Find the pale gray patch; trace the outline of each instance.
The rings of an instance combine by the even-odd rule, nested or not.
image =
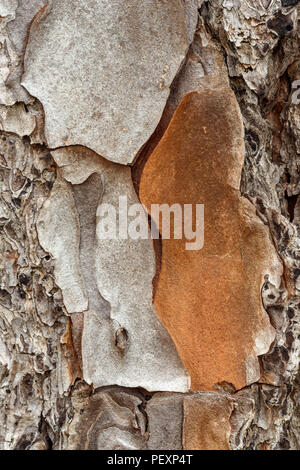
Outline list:
[[[45,5],[50,2],[46,0],[19,0],[15,2],[18,5],[15,14],[15,19],[8,24],[8,29],[9,35],[20,57],[24,55],[25,51],[27,37],[29,32],[29,27],[31,22],[38,11]]]
[[[110,304],[103,299],[98,291],[95,274],[95,246],[96,224],[96,213],[98,205],[102,192],[102,184],[101,175],[94,173],[83,183],[78,185],[74,185],[73,188],[75,202],[78,213],[80,225],[80,261],[81,269],[85,282],[89,303],[89,309],[93,309],[101,319],[110,319]]]
[[[16,9],[18,4],[18,0],[1,0],[0,7],[0,17],[5,18],[3,17],[10,16],[14,16],[15,12]]]
[[[28,112],[27,112],[23,103],[16,103],[15,105],[7,107],[0,105],[0,129],[7,132],[11,132],[17,134],[22,137],[25,136],[29,136],[34,130],[36,125],[36,121],[35,116]]]
[[[80,268],[79,253],[79,222],[71,187],[58,173],[57,178],[54,183],[50,196],[45,202],[39,214],[37,224],[37,228],[39,240],[42,247],[53,256],[55,264],[55,280],[58,286],[61,288],[64,301],[68,313],[81,312],[88,309],[88,301]]]
[[[198,9],[203,2],[202,0],[182,0],[186,22],[189,43],[192,43],[197,24],[198,18]]]
[[[98,238],[94,221],[97,210],[97,204],[109,203],[118,208],[120,196],[128,196],[128,206],[139,202],[133,186],[130,168],[108,162],[91,151],[80,146],[68,149],[61,149],[51,152],[63,176],[73,183],[80,183],[73,186],[81,227],[81,266],[86,282],[89,298],[89,310],[84,313],[84,325],[82,339],[83,376],[85,381],[97,387],[115,384],[130,387],[142,387],[151,391],[186,391],[189,387],[189,377],[178,356],[177,351],[168,333],[159,321],[152,303],[152,280],[155,273],[155,260],[152,240],[103,240]],[[95,294],[95,287],[101,296]],[[94,283],[94,274],[96,279],[96,287]],[[100,177],[90,173],[97,173]]]
[[[157,318],[152,301],[152,281],[155,271],[155,261],[152,240],[102,240],[97,232],[96,245],[96,274],[98,288],[101,294],[111,304],[111,323],[101,322],[94,312],[85,312],[83,338],[83,374],[86,381],[97,387],[113,384],[130,387],[142,387],[150,391],[160,390],[165,391],[187,391],[189,387],[189,378],[180,360],[176,349],[169,335]],[[139,202],[132,184],[130,169],[115,165],[103,173],[104,190],[101,202],[112,204],[118,211],[119,196],[127,195],[128,205]],[[127,332],[127,346],[124,350],[117,345],[117,332],[121,328]]]
[[[9,369],[11,365],[11,356],[8,350],[6,345],[2,339],[0,339],[0,364],[2,365],[6,365]]]
[[[30,93],[42,102],[46,116],[45,131],[48,144],[51,148],[73,145],[82,145],[90,148],[109,160],[125,164],[133,161],[136,154],[154,131],[160,119],[169,94],[169,87],[184,58],[188,45],[185,17],[181,0],[174,0],[170,2],[154,0],[139,0],[117,1],[97,0],[87,2],[72,0],[53,0],[51,12],[32,27],[25,57],[25,71],[22,83]]]
[[[11,69],[11,65],[13,62],[13,52],[11,49],[9,41],[5,28],[3,28],[0,22],[0,104],[8,106],[13,105],[16,101],[16,100],[12,92],[6,85],[7,80],[9,76]]]
[[[71,147],[67,149],[63,148],[50,152],[57,164],[60,168],[61,174],[65,179],[74,185],[82,184],[91,174],[97,172],[98,174],[102,174],[104,170],[110,166],[111,164],[100,157],[95,153],[85,148],[79,147]]]
[[[21,0],[14,2],[16,3],[15,18],[7,24],[7,31],[13,53],[11,54],[10,65],[10,72],[6,81],[6,85],[14,97],[14,101],[22,101],[26,103],[32,102],[33,98],[28,93],[20,84],[23,71],[23,61],[29,28],[32,21],[37,12],[47,3],[47,0]]]
[[[260,369],[258,359],[256,355],[249,355],[246,359],[246,381],[247,385],[254,383],[259,380],[260,376]]]

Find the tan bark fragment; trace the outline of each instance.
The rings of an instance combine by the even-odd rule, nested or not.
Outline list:
[[[212,393],[195,396],[188,396],[184,398],[183,403],[184,412],[183,435],[183,446],[185,450],[229,450],[229,441],[231,429],[229,420],[234,407],[227,397],[219,394]]]

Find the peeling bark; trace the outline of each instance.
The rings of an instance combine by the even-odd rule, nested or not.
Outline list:
[[[300,429],[299,389],[300,221],[299,146],[300,124],[296,82],[300,79],[299,2],[290,0],[205,0],[147,1],[147,10],[132,0],[127,2],[81,1],[6,0],[0,3],[0,421],[0,449],[299,449]],[[108,201],[116,207],[119,195],[128,195],[130,202],[195,202],[204,203],[207,223],[205,247],[192,257],[181,249],[182,240],[102,240],[97,231],[99,210]],[[230,251],[235,263],[223,258]],[[216,254],[224,260],[211,262]]]

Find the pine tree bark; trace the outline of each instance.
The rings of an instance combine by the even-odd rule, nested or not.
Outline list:
[[[116,114],[124,101],[124,113],[99,135],[97,126],[108,109],[106,89],[97,97],[98,51],[106,61],[107,44],[113,44],[113,31],[108,33],[102,46],[88,38],[92,46],[77,57],[76,67],[83,87],[77,95],[69,83],[73,62],[68,62],[68,51],[93,30],[93,22],[106,2],[98,0],[91,3],[68,1],[81,9],[77,17],[55,0],[8,0],[0,3],[0,184],[0,423],[0,449],[233,449],[300,449],[299,327],[300,283],[300,185],[299,172],[300,106],[297,93],[300,86],[300,7],[297,0],[184,0],[172,3],[147,0],[148,15],[137,11],[150,33],[140,38],[135,24],[127,23],[137,35],[120,37],[120,50],[126,50],[131,40],[149,46],[145,68],[148,80],[165,59],[167,63],[152,95],[140,88],[139,77],[125,75],[134,90],[129,97],[124,95],[122,76],[114,89]],[[161,242],[124,245],[96,243],[96,213],[101,195],[107,203],[125,193],[132,203],[150,201],[152,182],[158,172],[167,179],[171,169],[157,166],[153,158],[167,156],[173,129],[176,137],[187,121],[191,127],[202,118],[208,133],[212,127],[211,102],[226,118],[212,129],[220,136],[215,155],[223,155],[227,133],[217,129],[232,119],[233,141],[243,132],[245,145],[241,177],[236,179],[235,196],[251,211],[252,235],[259,228],[266,240],[247,261],[248,281],[241,288],[239,303],[245,302],[245,319],[251,317],[251,305],[242,298],[255,284],[258,274],[273,270],[274,256],[280,273],[278,285],[266,275],[259,297],[268,327],[261,326],[263,345],[247,364],[248,378],[232,372],[235,364],[229,353],[217,380],[205,372],[205,359],[198,357],[204,374],[188,366],[199,353],[194,343],[198,328],[190,333],[189,318],[175,327],[168,324],[167,315],[189,304],[183,293],[164,310],[164,301],[170,288],[162,286],[165,260]],[[206,296],[184,284],[189,299],[214,301],[228,292],[226,264],[222,273],[217,272],[205,282]],[[46,35],[55,30],[59,21],[70,26],[68,44],[64,43],[63,60],[54,62],[59,52]],[[212,336],[204,336],[206,353],[218,360],[214,338],[214,313],[212,309],[209,326]],[[231,341],[240,362],[246,347],[237,337],[242,327],[232,321]],[[216,175],[216,185],[207,186],[206,201],[213,192],[215,202],[221,197]],[[161,190],[177,193],[170,178],[166,184],[158,180],[156,195]],[[204,105],[193,120],[193,92]],[[94,77],[81,64],[96,59]],[[235,179],[237,162],[223,170]],[[120,126],[128,113],[132,118],[127,129]],[[65,86],[66,104],[56,97]],[[177,148],[184,145],[186,132],[182,132]],[[183,120],[179,113],[191,101]],[[229,300],[228,311],[234,311],[233,298]],[[64,75],[64,81],[54,74],[53,68]],[[192,161],[194,155],[187,148],[187,160]],[[81,24],[74,34],[74,18]],[[152,287],[158,303],[152,304]],[[250,247],[249,234],[242,242]],[[229,104],[222,110],[223,96]],[[163,7],[163,20],[156,14]],[[87,113],[94,107],[100,114]],[[220,293],[214,288],[220,279]],[[84,108],[78,103],[84,95]],[[122,61],[116,67],[126,69]],[[192,177],[189,192],[194,190]]]

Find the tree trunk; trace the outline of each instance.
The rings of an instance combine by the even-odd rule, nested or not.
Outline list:
[[[300,449],[299,383],[300,223],[299,141],[300,137],[300,41],[298,0],[150,0],[140,1],[73,0],[0,0],[1,47],[0,52],[0,218],[1,270],[0,307],[0,449],[259,449]],[[162,221],[152,211],[151,204],[204,204],[204,240],[164,237]],[[105,237],[104,210],[112,207],[121,227],[124,214],[120,205],[124,200],[129,207],[142,201],[148,214],[140,213],[139,222],[159,229],[159,238],[140,237],[129,211],[128,236]]]

